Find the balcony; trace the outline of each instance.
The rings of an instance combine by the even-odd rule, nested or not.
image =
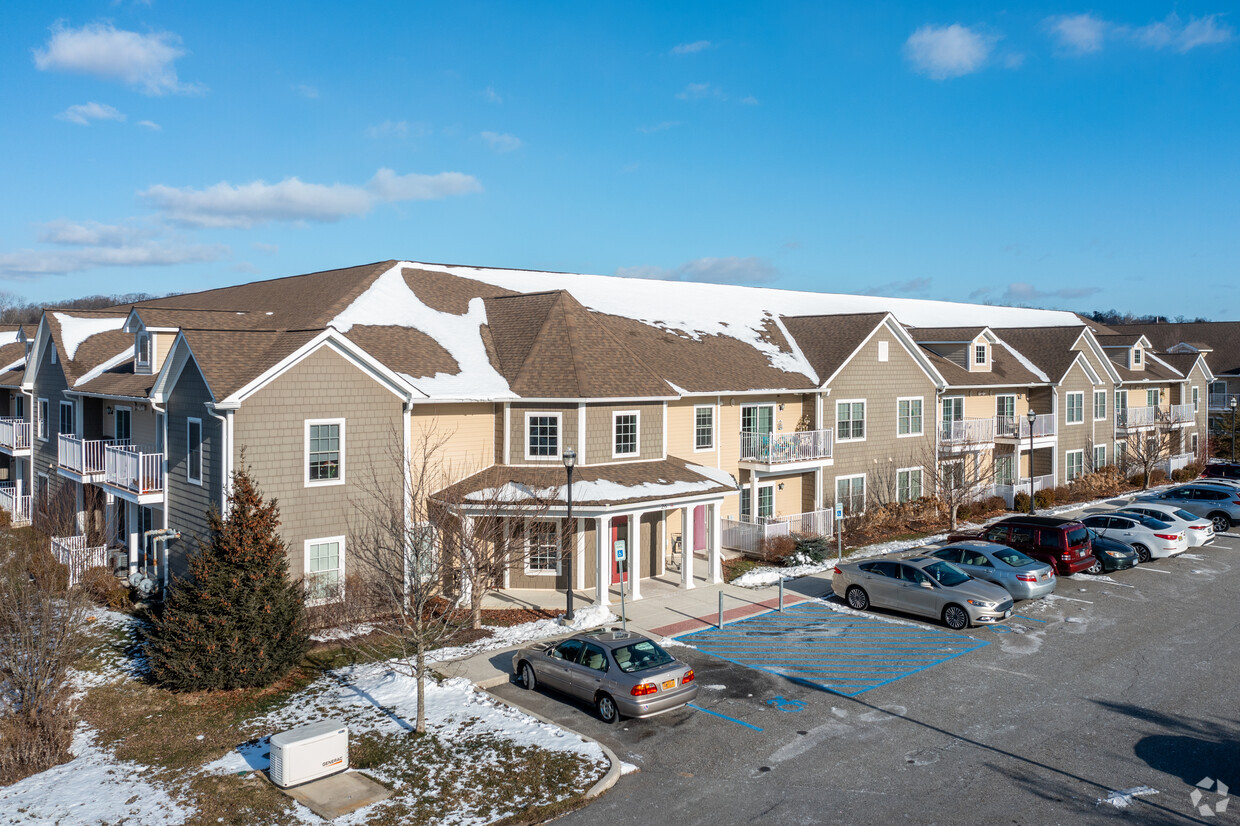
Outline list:
[[[785,516],[763,517],[756,522],[750,522],[725,518],[721,521],[722,533],[721,544],[724,548],[754,555],[761,553],[764,542],[782,536],[831,536],[833,528],[833,512],[828,509]]]
[[[1034,440],[1055,438],[1056,432],[1056,416],[1052,414],[1037,414],[1031,426],[1027,416],[996,416],[996,438],[1004,440],[1021,441],[1027,441],[1032,433]]]
[[[32,433],[31,422],[18,418],[0,418],[0,451],[12,456],[30,456]]]
[[[1190,404],[1172,405],[1164,409],[1157,406],[1143,406],[1117,410],[1116,415],[1116,432],[1152,428],[1162,426],[1179,426],[1190,424],[1195,421],[1194,405]]]
[[[31,521],[32,505],[32,495],[22,495],[22,487],[14,482],[0,482],[0,508],[9,513],[12,526],[18,526],[29,525]]]
[[[831,459],[833,450],[833,430],[821,430],[786,433],[764,433],[744,432],[740,433],[740,462],[763,466],[784,466],[797,463],[819,463]]]
[[[1230,401],[1234,394],[1212,392],[1208,394],[1208,408],[1212,411],[1225,411],[1229,409]]]
[[[103,481],[114,493],[139,504],[154,504],[163,500],[165,456],[153,446],[139,446],[124,444],[104,445],[105,467]]]
[[[1191,424],[1195,422],[1196,416],[1196,411],[1195,406],[1191,403],[1186,404],[1172,405],[1168,408],[1167,415],[1171,424]]]
[[[981,446],[989,446],[994,442],[996,429],[994,418],[969,418],[952,421],[946,421],[941,424],[939,432],[939,443],[956,447]]]
[[[125,446],[128,442],[117,442],[113,440],[85,440],[77,436],[66,434],[58,434],[58,460],[60,474],[80,482],[93,482],[100,481],[105,477],[106,471],[105,448],[110,445]]]
[[[1017,479],[1013,484],[995,484],[994,489],[995,495],[1003,497],[1009,508],[1013,507],[1015,494],[1022,492],[1028,494],[1030,490],[1030,478]],[[1055,478],[1053,474],[1033,477],[1033,489],[1035,493],[1041,490],[1055,487]]]

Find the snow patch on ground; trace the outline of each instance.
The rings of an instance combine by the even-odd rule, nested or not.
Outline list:
[[[63,354],[65,358],[71,361],[75,358],[76,351],[83,342],[96,335],[122,329],[126,320],[126,316],[110,318],[81,318],[65,313],[56,312],[52,314],[59,324],[61,331],[60,340],[65,352]]]
[[[1142,796],[1159,795],[1159,791],[1148,786],[1143,785],[1120,791],[1110,791],[1106,798],[1098,798],[1097,805],[1107,804],[1119,809],[1129,808],[1135,797]]]
[[[348,628],[338,628],[328,629],[310,635],[309,639],[314,642],[330,642],[341,641],[370,634],[375,630],[375,626],[368,623],[361,623],[354,627]]]
[[[640,771],[639,767],[630,763],[621,761],[621,776]]]
[[[1106,575],[1094,575],[1082,573],[1077,573],[1065,578],[1075,580],[1120,584],[1111,577]]]
[[[491,636],[466,645],[441,648],[429,653],[427,658],[429,663],[442,663],[461,659],[482,652],[519,646],[529,642],[568,635],[616,622],[620,619],[605,606],[590,605],[574,611],[574,622],[562,622],[563,618],[539,620],[508,627],[486,627],[492,632]]]
[[[691,645],[672,637],[665,637],[659,641],[660,646],[665,648],[674,647],[683,647],[696,650],[696,646]]]
[[[72,748],[73,760],[0,789],[0,809],[12,813],[22,812],[20,821],[32,823],[119,823],[174,825],[184,823],[193,815],[193,811],[180,806],[166,788],[152,777],[157,773],[145,766],[120,761],[94,744],[95,733],[82,725],[75,735]]]

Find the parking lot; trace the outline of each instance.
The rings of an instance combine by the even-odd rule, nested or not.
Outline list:
[[[564,819],[569,822],[648,823],[657,808],[658,820],[723,823],[912,822],[916,823],[1221,822],[1240,817],[1227,809],[1208,818],[1196,810],[1189,794],[1206,777],[1240,787],[1240,720],[1235,712],[1240,644],[1235,635],[1240,537],[1226,534],[1213,545],[1108,576],[1063,578],[1053,597],[1016,604],[1017,615],[1003,624],[960,632],[881,610],[861,615],[815,603],[688,636],[668,650],[693,665],[701,688],[695,705],[656,718],[603,725],[587,708],[555,695],[502,685],[495,693],[602,741],[639,769],[593,805]],[[1196,805],[1217,805],[1218,795],[1207,789]]]

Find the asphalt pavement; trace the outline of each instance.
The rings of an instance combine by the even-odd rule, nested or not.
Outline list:
[[[1215,780],[1240,789],[1240,722],[1235,709],[1240,650],[1235,607],[1240,597],[1240,536],[1220,536],[1214,545],[1102,578],[1076,577],[1062,580],[1054,598],[1016,604],[1018,615],[1000,626],[973,628],[958,635],[910,616],[874,611],[868,618],[804,607],[724,626],[727,638],[703,631],[699,647],[676,646],[669,650],[694,666],[701,689],[695,706],[658,717],[604,726],[588,708],[559,696],[502,684],[493,692],[601,741],[638,769],[593,804],[562,819],[567,823],[771,823],[1039,824],[1130,821],[1141,824],[1240,821],[1240,804],[1227,809]],[[920,644],[944,648],[942,653],[914,662],[908,653]],[[898,621],[887,634],[872,618]]]

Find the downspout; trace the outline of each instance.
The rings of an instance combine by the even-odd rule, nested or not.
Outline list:
[[[162,407],[152,399],[151,404],[153,412],[163,415],[163,431],[161,435],[161,441],[163,448],[162,470],[164,483],[164,499],[162,511],[162,529],[166,531],[169,527],[169,493],[168,454],[169,450],[168,431],[169,414],[166,407]]]
[[[220,489],[221,495],[220,513],[225,519],[228,515],[228,505],[229,501],[228,492],[233,470],[233,430],[232,426],[233,418],[231,410],[225,411],[226,415],[217,414],[214,403],[206,403],[205,407],[209,415],[220,421],[223,443],[221,453],[222,477]]]

